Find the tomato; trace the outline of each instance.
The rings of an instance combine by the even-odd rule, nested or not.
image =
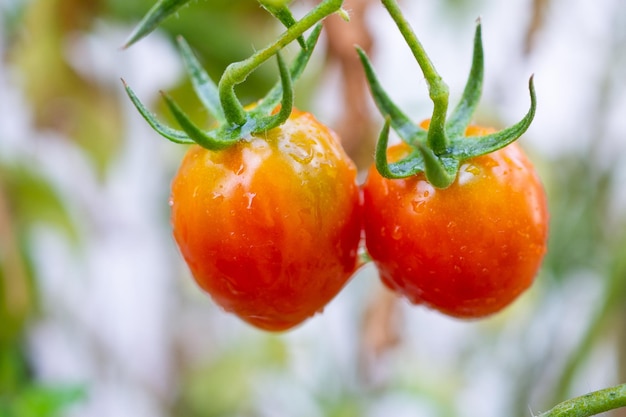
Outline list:
[[[295,326],[322,309],[344,286],[356,267],[357,251],[361,233],[360,193],[356,180],[356,168],[343,151],[336,135],[308,113],[295,110],[285,123],[261,136],[241,140],[227,149],[214,152],[194,145],[188,150],[172,183],[171,200],[171,219],[175,240],[197,283],[223,308],[258,328],[274,331],[285,330]]]
[[[373,166],[363,187],[364,199],[364,225],[367,250],[377,266],[382,280],[387,286],[416,304],[422,304],[457,318],[479,318],[498,312],[518,297],[534,280],[546,250],[548,216],[545,193],[532,165],[518,145],[514,143],[498,151],[463,162],[455,182],[447,189],[436,189],[426,181],[423,173],[404,179],[384,179]],[[410,150],[406,144],[389,147],[388,155],[389,161],[396,161],[406,156]],[[493,131],[471,125],[466,132],[466,136],[484,135]]]

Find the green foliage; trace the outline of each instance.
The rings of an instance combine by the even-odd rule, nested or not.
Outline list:
[[[546,186],[549,198],[551,217],[551,228],[548,253],[544,262],[544,269],[549,272],[549,277],[558,280],[566,279],[577,270],[585,269],[598,270],[604,267],[611,256],[611,251],[606,247],[611,245],[611,231],[604,222],[607,218],[608,203],[611,196],[610,184],[614,174],[595,167],[590,159],[580,159],[575,157],[565,157],[553,163],[561,168],[551,171],[546,178]]]
[[[288,362],[287,351],[284,341],[275,336],[264,336],[254,342],[254,349],[249,349],[247,345],[242,345],[233,350],[226,351],[215,359],[188,372],[183,382],[181,393],[175,408],[175,415],[190,417],[222,417],[236,415],[254,415],[253,411],[255,406],[253,398],[261,377],[269,372],[279,372],[285,369]]]
[[[51,387],[35,385],[25,387],[13,396],[7,396],[0,394],[0,416],[5,417],[60,417],[63,410],[79,401],[85,397],[84,389],[80,387]]]
[[[0,324],[0,408],[0,416],[5,417],[55,417],[65,407],[79,399],[79,391],[75,388],[43,387],[33,382],[29,367],[29,360],[24,347],[24,334],[38,307],[38,294],[35,278],[35,271],[30,260],[32,247],[31,238],[33,228],[40,226],[56,228],[71,241],[78,242],[79,236],[64,199],[52,186],[49,181],[30,166],[11,164],[0,164],[0,228],[2,232],[0,239]]]
[[[68,210],[64,196],[58,193],[48,180],[31,167],[11,164],[4,165],[0,164],[0,173],[5,191],[11,198],[9,202],[11,211],[14,215],[15,225],[22,231],[26,231],[35,226],[42,224],[55,227],[74,243],[78,242],[79,234],[71,214]]]
[[[67,135],[77,143],[91,159],[99,173],[103,174],[111,158],[116,155],[122,143],[122,125],[120,108],[117,104],[115,94],[107,88],[78,73],[67,60],[67,44],[72,34],[90,27],[99,9],[100,2],[85,2],[73,0],[35,0],[25,9],[19,24],[20,29],[9,47],[9,62],[19,70],[24,93],[33,109],[36,128],[52,129]]]

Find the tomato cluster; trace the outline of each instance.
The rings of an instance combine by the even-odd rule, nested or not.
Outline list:
[[[443,190],[435,189],[421,174],[405,179],[384,179],[373,166],[362,188],[363,205],[356,179],[356,169],[344,152],[335,134],[308,113],[294,110],[287,122],[259,137],[239,142],[226,150],[210,151],[195,145],[189,149],[172,184],[172,221],[175,239],[197,283],[221,306],[256,327],[274,331],[292,328],[322,309],[342,289],[357,267],[357,251],[363,227],[368,252],[378,268],[382,280],[387,286],[412,302],[424,304],[452,316],[466,318],[482,317],[498,311],[510,303],[531,284],[545,252],[547,211],[543,190],[531,164],[516,144],[466,162],[452,186]],[[408,150],[407,145],[396,145],[388,150],[391,161],[402,158]],[[483,129],[469,127],[467,135],[489,133]]]
[[[266,8],[289,29],[273,43],[245,60],[229,65],[217,85],[209,78],[184,40],[179,39],[179,47],[196,92],[217,126],[207,132],[195,124],[170,96],[163,94],[167,105],[182,130],[173,129],[159,122],[127,85],[125,89],[141,115],[160,134],[173,142],[191,145],[173,181],[170,203],[174,238],[197,283],[224,309],[261,329],[273,331],[289,330],[324,308],[346,284],[358,266],[361,238],[385,285],[415,304],[422,304],[458,318],[479,318],[495,313],[508,305],[533,283],[546,249],[548,215],[544,191],[531,163],[514,141],[526,131],[535,116],[536,102],[532,77],[529,82],[531,105],[526,115],[516,124],[499,132],[468,126],[482,91],[483,61],[480,21],[476,28],[471,71],[460,102],[448,118],[448,88],[437,73],[394,0],[381,0],[406,40],[426,78],[434,105],[431,121],[418,127],[391,101],[380,84],[363,49],[357,48],[372,96],[385,121],[376,152],[376,161],[362,187],[357,184],[357,170],[342,148],[338,137],[310,114],[294,109],[293,83],[304,70],[322,29],[320,19],[340,10],[343,0],[324,0],[297,22],[284,2]],[[235,94],[235,86],[272,56],[276,56],[281,81],[262,99],[245,109]],[[283,59],[280,50],[297,38],[302,48],[289,67]],[[387,149],[389,128],[394,128],[403,143]],[[305,41],[302,33],[312,28]]]

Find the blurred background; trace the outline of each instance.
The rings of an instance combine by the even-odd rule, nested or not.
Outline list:
[[[254,0],[200,0],[191,2],[149,36],[125,51],[120,48],[153,0],[1,0],[0,5],[0,417],[80,416],[87,417],[240,417],[526,416],[539,413],[567,398],[626,381],[626,2],[619,0],[485,0],[405,1],[400,4],[450,89],[453,104],[460,95],[469,69],[475,19],[481,16],[486,57],[484,95],[475,120],[502,128],[519,120],[528,108],[527,78],[534,72],[539,106],[534,124],[520,141],[536,164],[548,193],[551,215],[549,251],[535,285],[508,309],[492,318],[474,322],[458,321],[401,301],[383,289],[371,264],[362,268],[324,312],[285,334],[265,334],[222,312],[194,285],[171,237],[168,201],[170,181],[185,150],[161,138],[148,127],[122,91],[121,77],[165,120],[169,120],[157,91],[169,91],[197,121],[211,122],[191,89],[172,41],[177,34],[185,37],[215,80],[228,63],[246,58],[283,30]],[[418,122],[431,112],[425,81],[394,25],[377,0],[345,0],[353,22],[331,17],[311,63],[296,88],[297,104],[337,130],[361,170],[368,168],[381,121],[370,99],[352,46],[357,43],[367,49],[389,94]],[[257,70],[238,91],[244,102],[254,101],[279,78],[274,64]],[[313,2],[293,1],[294,15],[301,16],[313,6]]]

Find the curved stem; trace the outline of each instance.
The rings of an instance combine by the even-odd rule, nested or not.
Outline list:
[[[244,60],[229,65],[226,69],[218,85],[219,94],[220,98],[227,122],[236,125],[241,125],[245,123],[246,119],[246,114],[243,107],[237,98],[234,89],[236,85],[242,83],[248,76],[253,71],[264,62],[274,55],[281,49],[302,35],[303,33],[325,17],[339,10],[343,3],[343,0],[325,0],[300,20],[296,22],[283,33],[275,42]]]
[[[559,404],[547,412],[541,413],[536,417],[585,417],[601,413],[621,407],[626,407],[626,384],[622,384],[617,386],[593,392],[582,396],[567,400]]]
[[[382,0],[383,4],[396,24],[416,59],[426,79],[429,89],[429,95],[434,105],[433,113],[430,124],[428,135],[428,144],[435,154],[439,155],[445,152],[448,146],[448,140],[445,131],[445,127],[448,104],[449,92],[448,87],[436,70],[434,66],[414,32],[398,6],[396,0]]]

